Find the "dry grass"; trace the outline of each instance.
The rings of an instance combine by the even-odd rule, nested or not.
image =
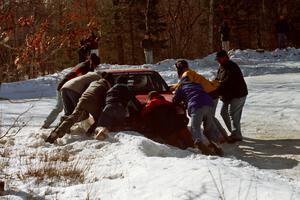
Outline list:
[[[85,179],[85,175],[84,174],[86,170],[86,168],[80,166],[79,162],[73,163],[75,164],[69,163],[69,165],[61,164],[57,162],[52,162],[54,163],[44,163],[39,165],[41,166],[32,167],[28,168],[25,172],[25,173],[19,178],[24,180],[25,179],[30,177],[34,177],[38,183],[45,181],[52,183],[63,182],[70,184],[74,184],[83,183]]]
[[[72,156],[68,151],[64,150],[60,150],[56,152],[47,153],[43,152],[33,153],[29,156],[29,159],[37,159],[41,162],[57,162],[61,161],[62,162],[68,162],[72,160]]]
[[[0,157],[8,158],[11,154],[11,153],[9,149],[4,147],[5,148],[1,148],[0,151]]]
[[[66,151],[61,151],[54,153],[45,153],[47,152],[42,153],[32,154],[29,158],[28,156],[22,161],[21,156],[20,158],[23,165],[23,170],[20,169],[20,171],[17,175],[18,178],[23,181],[28,181],[28,179],[34,178],[37,183],[45,182],[50,185],[73,185],[81,183],[84,183],[85,179],[85,172],[89,170],[89,165],[84,161],[80,159],[74,161],[70,154]]]

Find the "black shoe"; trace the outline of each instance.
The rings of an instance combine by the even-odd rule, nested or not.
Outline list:
[[[60,117],[60,123],[58,124],[60,124],[68,118],[69,117],[64,115]]]
[[[229,135],[226,139],[226,141],[228,144],[232,144],[236,142],[236,140],[232,139]]]
[[[242,136],[230,135],[229,138],[234,142],[232,143],[237,142],[243,141],[242,140]]]
[[[53,144],[55,140],[55,139],[51,137],[51,135],[44,141],[52,144]]]
[[[87,137],[91,137],[91,136],[95,135],[95,131],[93,130],[87,129],[89,130],[85,133]]]
[[[49,127],[49,125],[45,125],[45,124],[40,128],[44,129],[48,129]]]
[[[53,136],[53,133],[51,133],[45,141],[46,142],[51,143],[52,144],[56,141],[57,137]]]

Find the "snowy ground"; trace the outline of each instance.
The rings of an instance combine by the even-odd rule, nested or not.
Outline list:
[[[246,78],[249,92],[242,119],[242,125],[245,141],[236,144],[224,145],[225,157],[205,156],[196,153],[192,150],[182,150],[169,146],[156,143],[135,132],[122,132],[114,133],[105,141],[98,141],[78,135],[69,135],[60,140],[58,145],[46,144],[42,138],[49,134],[50,130],[39,130],[42,122],[55,104],[55,96],[56,74],[27,81],[14,83],[2,84],[0,92],[0,97],[12,99],[0,101],[0,138],[21,113],[29,109],[18,121],[27,124],[17,135],[12,129],[7,137],[0,139],[0,181],[4,179],[6,191],[0,199],[109,199],[179,199],[258,199],[262,200],[269,199],[300,199],[300,125],[299,121],[300,105],[300,49],[291,49],[260,53],[250,50],[230,52],[231,58],[239,64]],[[188,61],[193,69],[209,78],[213,78],[218,67],[213,54],[201,59]],[[161,74],[168,83],[173,83],[177,80],[174,66],[175,60],[171,59],[150,66]],[[121,66],[100,65],[111,68]],[[78,127],[75,132],[81,133]]]

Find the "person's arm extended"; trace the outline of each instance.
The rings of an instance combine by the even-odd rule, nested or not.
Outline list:
[[[172,101],[175,105],[177,105],[184,101],[184,94],[181,88],[178,88],[175,93],[173,98]]]

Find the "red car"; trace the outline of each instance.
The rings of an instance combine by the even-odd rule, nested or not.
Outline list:
[[[171,91],[170,92],[170,88],[165,81],[160,75],[159,73],[151,69],[147,68],[142,68],[138,69],[133,68],[129,69],[103,69],[100,71],[104,71],[108,73],[112,73],[115,79],[119,76],[121,75],[129,77],[128,78],[128,83],[127,83],[129,88],[135,95],[138,100],[144,105],[146,102],[148,97],[148,93],[151,91],[155,91],[159,92],[162,96],[164,96],[166,100],[172,102],[173,95]],[[186,116],[185,108],[177,106],[177,112],[182,118],[187,125],[188,121],[188,119]],[[129,121],[133,122],[135,117],[132,117],[136,114],[131,113],[133,116],[129,117]]]
[[[159,73],[151,69],[145,68],[137,69],[131,68],[133,69],[107,69],[101,70],[112,74],[116,80],[116,78],[121,75],[123,76],[127,76],[128,80],[128,86],[131,91],[135,94],[137,99],[143,104],[147,101],[147,96],[150,91],[156,91],[163,95],[168,101],[172,101],[172,99],[173,95],[164,79],[161,77]]]

